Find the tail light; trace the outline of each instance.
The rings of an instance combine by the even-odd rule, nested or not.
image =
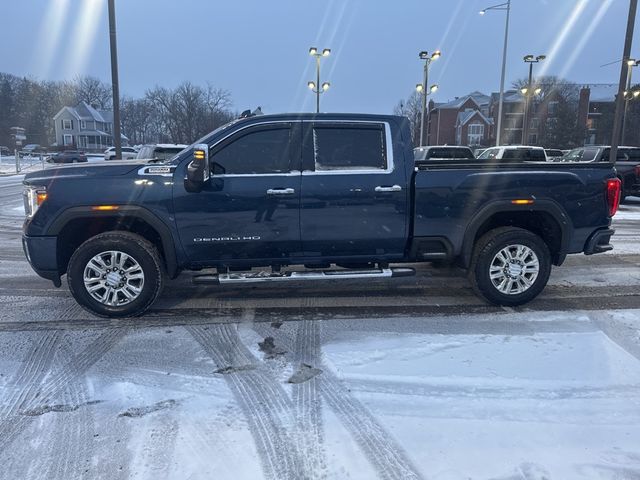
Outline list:
[[[635,175],[637,180],[640,181],[640,165],[636,165],[635,168]]]
[[[613,179],[608,179],[606,185],[606,191],[607,203],[610,217],[614,216],[618,210],[621,190],[621,183],[619,178],[615,178]]]

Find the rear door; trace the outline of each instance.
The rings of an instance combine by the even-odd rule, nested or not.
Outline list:
[[[321,256],[327,258],[344,257],[403,256],[407,238],[408,199],[407,182],[402,156],[399,164],[395,165],[390,125],[382,122],[316,121],[304,123],[302,190],[300,219],[303,254],[308,257]]]

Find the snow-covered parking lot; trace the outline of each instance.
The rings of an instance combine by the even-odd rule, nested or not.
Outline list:
[[[474,296],[460,271],[418,266],[418,277],[366,283],[212,288],[192,287],[186,274],[171,283],[154,309],[144,318],[116,321],[94,318],[76,306],[65,287],[59,290],[30,271],[20,247],[20,176],[0,179],[0,478],[69,478],[362,479],[640,479],[640,199],[631,199],[615,218],[614,252],[591,257],[572,256],[562,268],[555,268],[549,286],[540,298],[523,307],[503,309],[486,305]]]

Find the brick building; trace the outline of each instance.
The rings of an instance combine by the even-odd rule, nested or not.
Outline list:
[[[462,97],[457,97],[453,101],[442,103],[430,102],[430,107],[428,125],[428,139],[430,145],[453,145],[488,146],[493,134],[493,121],[489,116],[489,105],[490,97],[476,91]]]

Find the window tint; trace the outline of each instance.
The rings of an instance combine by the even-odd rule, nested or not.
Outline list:
[[[455,149],[441,148],[431,148],[428,153],[427,158],[434,159],[450,159],[455,158]]]
[[[546,157],[544,151],[540,149],[533,149],[529,151],[529,160],[536,161],[546,161]]]
[[[278,173],[287,173],[291,170],[290,165],[290,128],[274,128],[250,132],[241,136],[225,146],[213,155],[212,161],[223,168],[226,174],[255,174]]]
[[[171,158],[178,154],[183,148],[167,148],[159,147],[154,149],[152,153],[151,158],[162,160],[166,160]]]
[[[505,150],[502,156],[502,160],[522,160],[528,157],[528,151],[524,149],[505,149]]]
[[[640,149],[623,148],[618,150],[617,159],[621,161],[640,161]],[[606,161],[609,159],[603,159]]]
[[[330,127],[316,126],[313,132],[315,171],[350,170],[358,170],[387,169],[384,139],[384,129],[380,126],[369,127],[365,126],[334,126]]]

